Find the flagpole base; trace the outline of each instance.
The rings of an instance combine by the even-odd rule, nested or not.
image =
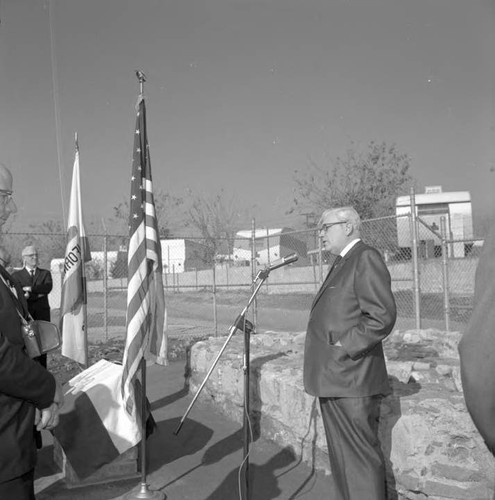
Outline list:
[[[144,499],[151,500],[165,500],[166,498],[165,494],[159,491],[153,491],[149,490],[147,483],[141,483],[140,491],[136,492],[131,492],[127,494],[122,498],[125,500]]]

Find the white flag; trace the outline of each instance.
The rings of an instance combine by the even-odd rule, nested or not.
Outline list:
[[[84,262],[91,260],[88,242],[85,234],[82,211],[79,166],[79,149],[76,140],[76,148],[71,191],[68,221],[68,233],[62,284],[62,296],[60,312],[62,336],[62,355],[88,366],[87,351],[87,317],[86,310],[87,304]]]

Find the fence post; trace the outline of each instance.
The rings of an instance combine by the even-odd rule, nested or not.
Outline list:
[[[108,342],[108,286],[107,273],[108,267],[107,244],[107,234],[105,229],[103,241],[103,299],[104,303],[103,310],[103,317],[105,337],[105,341]]]
[[[251,247],[252,251],[251,252],[251,281],[253,284],[255,279],[256,273],[256,232],[255,219],[253,216],[252,223],[252,228]],[[252,303],[253,319],[253,323],[255,330],[257,323],[257,301],[256,296]]]
[[[215,336],[218,336],[218,331],[217,310],[216,289],[216,278],[215,263],[213,260],[212,269],[212,278],[213,284],[212,282],[213,302],[213,306],[214,326]]]
[[[414,189],[412,186],[410,192],[411,220],[410,218],[411,234],[411,250],[413,266],[413,292],[414,296],[415,318],[416,329],[421,329],[420,299],[420,285],[419,274],[418,251],[417,221],[416,218],[415,195]]]
[[[323,271],[322,252],[323,252],[322,247],[322,242],[321,238],[318,238],[318,248],[319,268],[319,285],[321,286],[323,282]]]
[[[450,313],[449,290],[448,261],[448,254],[446,234],[447,233],[446,224],[446,220],[443,215],[440,219],[441,232],[442,240],[442,259],[443,281],[444,303],[444,309],[445,327],[447,332],[450,331]]]
[[[266,235],[267,253],[267,265],[269,268],[271,264],[270,251],[270,245],[269,232],[269,228],[267,227],[266,231]],[[268,281],[268,278],[265,282],[266,288],[267,294],[268,292],[269,284],[268,286],[269,279]]]

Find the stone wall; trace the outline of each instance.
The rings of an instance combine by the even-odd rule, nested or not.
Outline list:
[[[390,498],[443,500],[447,499],[486,500],[493,497],[494,461],[473,425],[465,407],[460,379],[457,346],[460,334],[431,330],[395,332],[384,342],[393,393],[383,400],[380,428],[381,443],[387,463]],[[315,399],[304,393],[302,382],[302,360],[305,334],[277,333],[251,335],[250,406],[255,439],[260,433],[284,446],[291,446],[299,457],[318,469],[329,471],[323,427]],[[212,400],[230,417],[242,422],[243,392],[243,338],[240,333],[229,342],[200,396]],[[191,391],[195,393],[225,341],[225,337],[199,342],[191,348]]]

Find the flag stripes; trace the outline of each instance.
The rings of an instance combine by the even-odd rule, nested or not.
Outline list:
[[[126,329],[126,344],[123,361],[122,394],[126,409],[132,415],[135,411],[135,406],[133,385],[140,364],[143,357],[166,365],[166,338],[164,328],[165,305],[162,278],[162,269],[161,248],[154,202],[150,160],[146,129],[146,111],[144,98],[140,96],[136,121],[132,167],[129,223],[128,282]]]

